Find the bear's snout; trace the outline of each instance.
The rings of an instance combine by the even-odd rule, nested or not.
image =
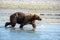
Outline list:
[[[43,19],[40,18],[39,20],[41,21]]]
[[[40,21],[43,20],[39,17],[36,18]]]
[[[41,21],[43,19],[40,18],[37,20]]]

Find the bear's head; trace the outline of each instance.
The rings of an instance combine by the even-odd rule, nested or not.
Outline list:
[[[40,20],[41,21],[42,20],[39,14],[34,14],[34,18],[33,16],[34,20]]]

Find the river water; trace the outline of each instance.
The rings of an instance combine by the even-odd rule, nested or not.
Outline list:
[[[60,12],[60,10],[53,10],[51,11],[47,10],[43,10],[39,11],[35,10],[31,11],[33,10],[29,10],[21,9],[22,10],[16,9],[11,10],[13,9],[0,9],[0,40],[60,40],[60,23],[46,23],[37,21],[36,24],[36,30],[34,31],[32,31],[32,26],[30,25],[26,25],[24,26],[24,30],[20,30],[19,28],[19,24],[16,24],[15,29],[11,28],[8,28],[11,26],[7,26],[9,27],[7,28],[4,27],[6,21],[8,21],[10,21],[6,19],[8,18],[9,20],[9,17],[11,14],[9,13],[13,13],[18,11],[28,13],[38,13],[36,12],[43,14],[41,13],[48,13],[55,14],[59,14]],[[59,15],[58,17],[60,17]],[[5,18],[6,20],[4,20]],[[44,15],[42,15],[42,16],[43,16]],[[2,20],[3,20],[3,21],[2,22]],[[59,20],[59,22],[60,22],[60,21]]]

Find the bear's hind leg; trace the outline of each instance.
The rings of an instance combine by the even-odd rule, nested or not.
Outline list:
[[[5,25],[6,28],[9,24],[10,25],[12,24],[10,22],[6,22]]]
[[[14,28],[16,24],[17,23],[11,23],[11,26]]]
[[[20,29],[23,29],[23,26],[25,25],[21,24],[20,27]]]

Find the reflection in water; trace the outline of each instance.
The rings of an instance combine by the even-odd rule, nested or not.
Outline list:
[[[37,25],[37,27],[36,30],[34,31],[31,30],[32,28],[29,28],[29,27],[32,27],[30,25],[24,27],[24,30],[20,30],[19,27],[16,27],[15,29],[12,29],[12,28],[7,28],[6,30],[4,27],[2,27],[2,25],[0,26],[1,28],[0,28],[0,40],[60,40],[60,24],[48,24],[48,23],[43,23],[41,25]],[[28,27],[29,26],[29,27]]]

